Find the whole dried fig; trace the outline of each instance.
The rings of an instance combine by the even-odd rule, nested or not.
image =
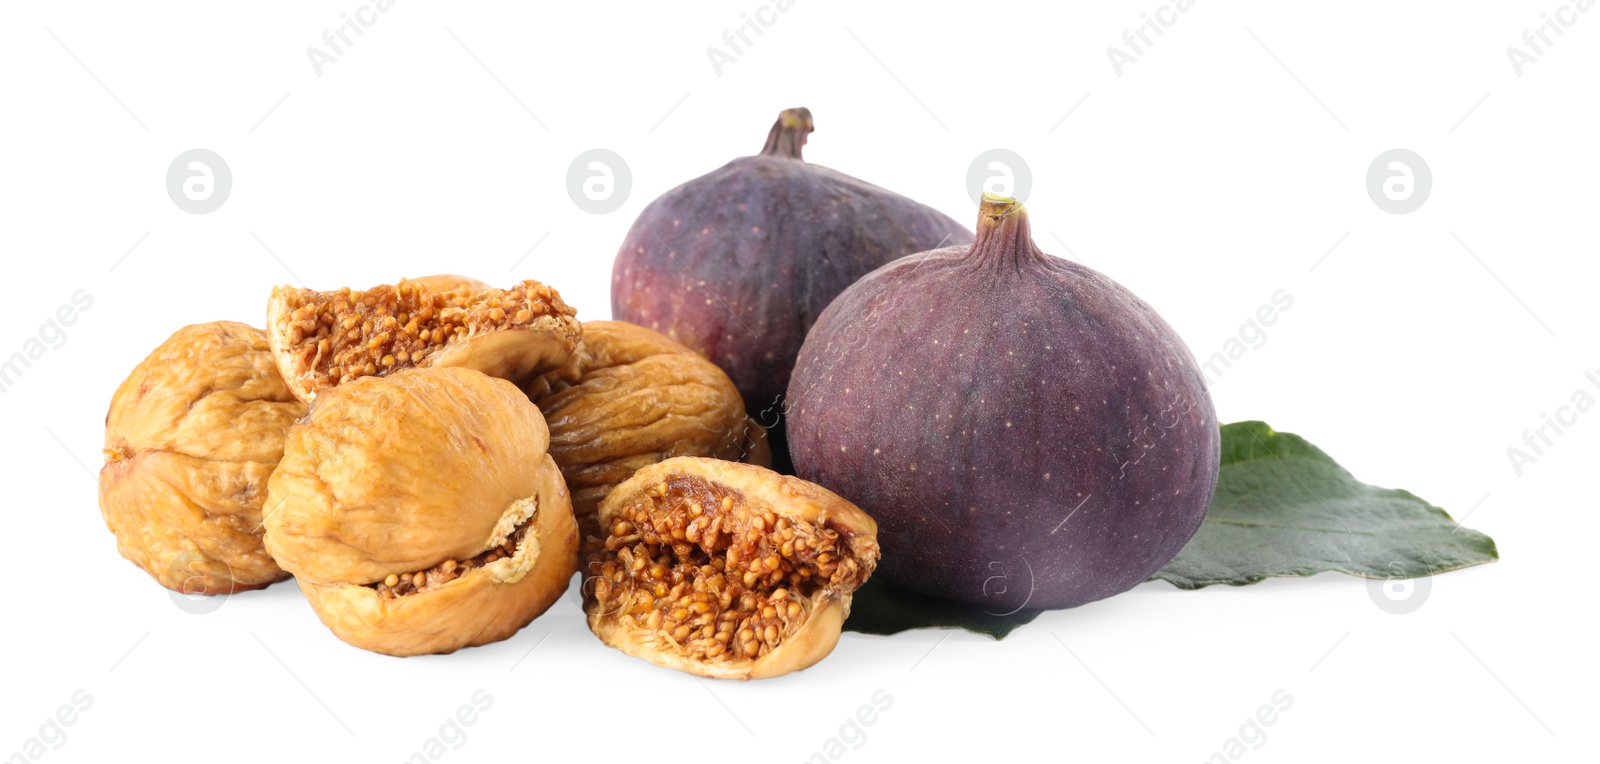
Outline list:
[[[417,368],[385,377],[364,377],[322,392],[304,421],[289,429],[283,458],[270,480],[265,546],[284,569],[292,572],[320,618],[341,639],[357,647],[398,656],[446,652],[508,638],[549,607],[565,589],[576,568],[578,536],[565,483],[547,451],[549,433],[537,408],[512,384],[463,367]]]
[[[274,287],[268,308],[268,335],[275,358],[285,380],[300,399],[310,403],[320,391],[362,376],[382,376],[413,366],[466,367],[505,379],[518,379],[560,366],[576,346],[581,330],[574,311],[555,290],[531,279],[505,290],[491,288],[472,278],[443,274],[360,290],[343,289],[323,292],[289,286]]]
[[[789,440],[797,473],[853,497],[880,522],[887,558],[879,574],[893,584],[924,594],[979,605],[992,612],[1071,607],[1131,589],[1169,562],[1200,528],[1218,480],[1221,431],[1198,365],[1181,338],[1152,307],[1113,280],[1075,262],[1048,255],[1033,243],[1027,211],[1015,199],[984,195],[975,243],[917,254],[883,267],[849,287],[820,317],[801,351],[789,392]]]
[[[100,508],[123,556],[143,568],[164,587],[189,594],[214,594],[256,589],[287,576],[262,549],[262,510],[269,476],[281,457],[285,432],[306,410],[281,380],[262,331],[241,323],[217,322],[182,327],[145,358],[115,391],[107,417],[99,495]]]
[[[835,296],[857,279],[893,259],[942,245],[969,243],[973,237],[963,226],[941,213],[891,191],[803,159],[801,151],[814,127],[810,110],[798,108],[783,111],[773,125],[759,154],[739,158],[662,194],[641,212],[615,256],[611,295],[613,317],[655,329],[701,353],[724,369],[745,397],[747,410],[759,417],[783,395],[798,351],[810,325]]]
[[[580,347],[562,369],[536,377],[524,384],[524,390],[543,412],[551,434],[550,453],[560,467],[573,494],[573,506],[580,520],[593,516],[605,495],[641,467],[675,456],[705,456],[730,460],[771,458],[759,426],[747,418],[742,400],[726,374],[708,360],[657,332],[622,321],[585,321]]]
[[[820,486],[754,466],[700,457],[676,457],[642,469],[607,495],[599,510],[605,538],[585,559],[585,607],[590,628],[606,644],[658,665],[712,678],[767,678],[810,667],[830,653],[838,640],[854,591],[870,576],[877,562],[876,523],[856,506]]]

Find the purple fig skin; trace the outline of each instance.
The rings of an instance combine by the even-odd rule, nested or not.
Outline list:
[[[1169,562],[1198,529],[1213,495],[1219,470],[1220,434],[1214,408],[1192,354],[1170,326],[1146,303],[1098,271],[1040,252],[1031,239],[1026,211],[1013,200],[985,194],[975,244],[920,253],[883,266],[844,291],[820,317],[803,346],[788,393],[788,438],[797,474],[851,499],[878,521],[882,558],[876,575],[908,590],[980,606],[993,614],[1072,607],[1129,590]]]
[[[893,259],[948,243],[969,243],[973,235],[949,217],[890,191],[802,159],[801,149],[813,127],[810,111],[802,108],[784,111],[773,126],[761,154],[735,159],[721,168],[668,191],[645,208],[631,228],[614,261],[612,280],[612,316],[659,331],[705,355],[727,373],[744,397],[747,409],[771,428],[806,331],[832,299],[858,278]]]

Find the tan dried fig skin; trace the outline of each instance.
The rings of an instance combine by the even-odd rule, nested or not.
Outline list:
[[[578,534],[565,485],[553,460],[546,456],[541,466],[535,513],[518,542],[515,554],[488,563],[440,585],[398,597],[384,597],[376,587],[350,584],[319,584],[301,580],[300,587],[323,623],[344,642],[367,650],[395,656],[449,653],[461,648],[487,644],[509,638],[553,604],[565,590],[575,569]]]
[[[288,431],[283,458],[269,483],[269,509],[265,521],[265,546],[284,569],[294,573],[320,618],[346,643],[391,655],[437,654],[508,637],[543,612],[564,591],[577,565],[578,535],[566,486],[548,452],[548,431],[536,407],[512,384],[466,368],[415,368],[384,377],[363,377],[323,392],[303,422]],[[418,591],[396,596],[380,591],[389,577],[411,576],[449,561],[471,561],[511,538],[515,552]]]
[[[314,583],[375,582],[389,574],[422,570],[448,558],[463,559],[482,551],[495,525],[513,502],[533,494],[537,469],[548,450],[548,430],[539,414],[514,387],[469,370],[451,368],[411,370],[384,378],[362,378],[325,392],[303,421],[288,431],[283,458],[269,483],[270,507],[265,521],[267,550],[292,574]]]
[[[487,291],[493,289],[492,285],[478,279],[457,274],[435,274],[408,280],[412,283],[421,285],[436,293],[464,292],[468,294]]]
[[[591,630],[606,644],[661,666],[709,678],[750,679],[773,677],[810,667],[832,652],[849,613],[853,592],[870,577],[879,556],[875,522],[855,505],[817,485],[760,467],[706,458],[678,457],[645,468],[614,489],[601,505],[599,520],[607,535],[604,547],[591,551],[584,564],[585,608]],[[802,538],[823,548],[829,556],[799,546]],[[636,522],[643,511],[651,518],[648,530]],[[654,546],[655,557],[630,554]],[[778,549],[784,543],[796,545],[790,554]],[[762,578],[748,584],[757,569]]]
[[[320,391],[362,376],[383,376],[411,367],[465,367],[504,379],[519,379],[559,367],[575,349],[582,331],[575,312],[554,289],[530,279],[502,291],[461,275],[438,275],[360,290],[343,289],[323,292],[289,286],[274,287],[268,307],[268,335],[281,375],[300,399],[310,403]]]
[[[770,465],[770,449],[766,448],[765,433],[747,417],[741,397],[726,374],[708,360],[656,331],[623,322],[585,321],[579,348],[561,369],[528,380],[522,387],[544,414],[551,431],[550,452],[560,466],[573,493],[574,510],[581,520],[593,516],[605,494],[643,467],[676,456],[705,456],[736,461],[748,456]]]
[[[140,362],[115,392],[106,418],[105,463],[100,472],[99,504],[107,526],[116,535],[119,552],[169,589],[190,594],[221,594],[260,588],[287,576],[262,548],[262,512],[269,476],[281,457],[285,432],[307,410],[281,380],[262,331],[238,322],[214,322],[183,327]]]

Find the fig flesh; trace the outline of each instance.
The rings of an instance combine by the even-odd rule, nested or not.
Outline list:
[[[837,642],[855,590],[870,576],[878,559],[875,522],[852,503],[816,485],[760,467],[700,457],[677,457],[646,467],[611,492],[599,507],[605,542],[586,555],[584,593],[589,626],[604,643],[658,665],[705,677],[743,679],[771,677],[807,668],[828,655]]]
[[[976,604],[994,613],[1075,606],[1132,588],[1168,562],[1199,528],[1216,485],[1220,445],[1216,414],[1193,356],[1176,333],[1150,306],[1103,274],[1042,252],[1032,242],[1026,210],[1014,200],[985,195],[975,244],[917,254],[879,269],[845,291],[820,318],[803,347],[789,391],[788,435],[797,474],[853,498],[880,523],[885,559],[880,576],[914,592]]]
[[[905,255],[939,246],[971,242],[971,233],[945,215],[885,189],[802,160],[802,148],[814,127],[810,111],[800,107],[782,112],[759,155],[737,158],[719,169],[670,190],[647,206],[633,225],[613,262],[612,317],[655,329],[701,353],[725,370],[743,395],[747,410],[766,426],[776,423],[763,413],[777,410],[805,332],[830,301],[845,287],[878,266]]]
[[[505,290],[490,288],[478,280],[452,275],[441,275],[363,290],[318,291],[288,286],[274,287],[268,309],[268,337],[281,374],[298,398],[309,403],[324,389],[364,376],[381,376],[416,366],[471,368],[496,377],[515,380],[558,367],[574,349],[582,332],[574,313],[554,289],[529,279]]]

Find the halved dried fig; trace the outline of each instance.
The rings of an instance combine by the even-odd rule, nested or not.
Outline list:
[[[121,555],[143,568],[164,587],[189,594],[221,594],[259,588],[287,576],[262,549],[262,510],[268,478],[280,459],[286,430],[307,411],[281,380],[261,330],[235,322],[215,322],[182,327],[145,358],[115,391],[106,419],[105,462],[100,474],[99,502],[104,520],[115,535]]]
[[[408,280],[410,283],[423,286],[438,294],[462,291],[468,293],[484,292],[493,289],[492,285],[474,278],[456,274],[435,274]]]
[[[304,421],[289,430],[281,463],[270,479],[265,541],[268,551],[295,577],[322,621],[348,644],[391,655],[442,653],[508,638],[545,610],[562,594],[576,569],[578,536],[565,483],[547,451],[549,433],[537,408],[511,383],[464,368],[419,368],[384,377],[364,377],[323,392]]]
[[[522,386],[544,415],[551,431],[550,452],[566,478],[580,522],[594,515],[605,494],[640,468],[675,456],[705,456],[730,460],[770,458],[760,427],[747,418],[741,396],[725,373],[708,360],[658,332],[621,321],[592,321],[583,323],[583,337],[578,350],[561,369],[531,379]]]
[[[833,650],[849,610],[853,592],[870,576],[879,558],[875,522],[855,505],[817,485],[755,466],[700,457],[676,457],[642,469],[607,495],[598,515],[606,535],[603,544],[586,556],[584,594],[589,626],[604,643],[659,665],[706,677],[747,679],[772,677],[812,666]]]
[[[309,403],[324,389],[364,376],[381,376],[415,366],[471,368],[499,378],[518,379],[558,367],[575,348],[581,331],[575,312],[554,289],[530,279],[504,290],[491,288],[472,278],[443,274],[363,290],[343,289],[325,292],[287,286],[274,287],[268,309],[268,335],[276,362],[286,382],[299,398]]]

